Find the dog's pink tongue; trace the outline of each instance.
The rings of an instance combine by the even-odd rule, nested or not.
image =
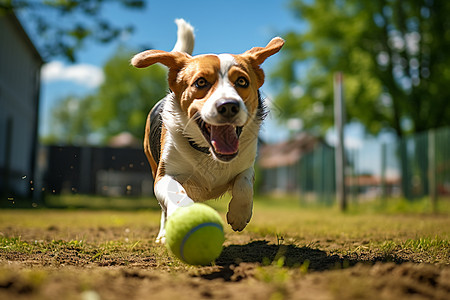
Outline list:
[[[211,143],[217,153],[225,155],[235,154],[238,150],[239,141],[237,136],[235,127],[230,125],[216,126],[211,125]]]

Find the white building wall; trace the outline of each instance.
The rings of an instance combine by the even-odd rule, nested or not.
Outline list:
[[[24,34],[14,21],[9,17],[0,15],[0,180],[5,181],[5,170],[9,169],[9,191],[20,196],[24,196],[28,193],[29,182],[33,177],[32,171],[33,153],[35,149],[35,139],[37,110],[39,87],[39,75],[41,62],[30,47],[29,42],[24,38]],[[10,123],[10,145],[7,141],[8,119]],[[0,188],[5,188],[5,182],[0,182]],[[7,155],[9,148],[9,158]]]

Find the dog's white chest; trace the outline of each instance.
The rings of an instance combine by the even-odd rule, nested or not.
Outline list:
[[[236,177],[245,170],[253,166],[256,150],[256,141],[248,143],[244,138],[244,144],[239,154],[236,159],[229,163],[221,163],[209,156],[201,153],[194,149],[185,142],[185,147],[175,147],[172,143],[166,150],[166,170],[167,174],[171,174],[177,181],[181,183],[186,190],[189,196],[195,201],[204,201],[210,199],[218,198],[230,189]]]
[[[233,163],[229,164],[224,164],[218,163],[209,157],[202,155],[197,155],[196,159],[189,161],[187,161],[185,156],[180,155],[175,163],[169,163],[168,167],[172,174],[176,174],[175,179],[181,183],[186,190],[189,196],[195,201],[203,201],[220,197],[222,195],[229,190],[235,177],[243,171],[243,170]]]

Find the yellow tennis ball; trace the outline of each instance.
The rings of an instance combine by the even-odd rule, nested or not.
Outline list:
[[[166,245],[171,252],[177,257],[184,262],[193,265],[208,265],[218,257],[222,251],[224,239],[224,234],[222,220],[218,213],[212,208],[205,204],[196,203],[187,207],[180,207],[167,219],[166,226]]]

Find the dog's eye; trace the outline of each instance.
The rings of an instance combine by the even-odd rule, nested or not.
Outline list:
[[[194,84],[196,88],[203,89],[201,88],[206,88],[208,85],[208,83],[206,79],[202,77],[200,77],[200,78],[196,80]]]
[[[236,80],[235,84],[236,86],[244,88],[248,87],[249,83],[247,79],[244,77],[240,77]]]

